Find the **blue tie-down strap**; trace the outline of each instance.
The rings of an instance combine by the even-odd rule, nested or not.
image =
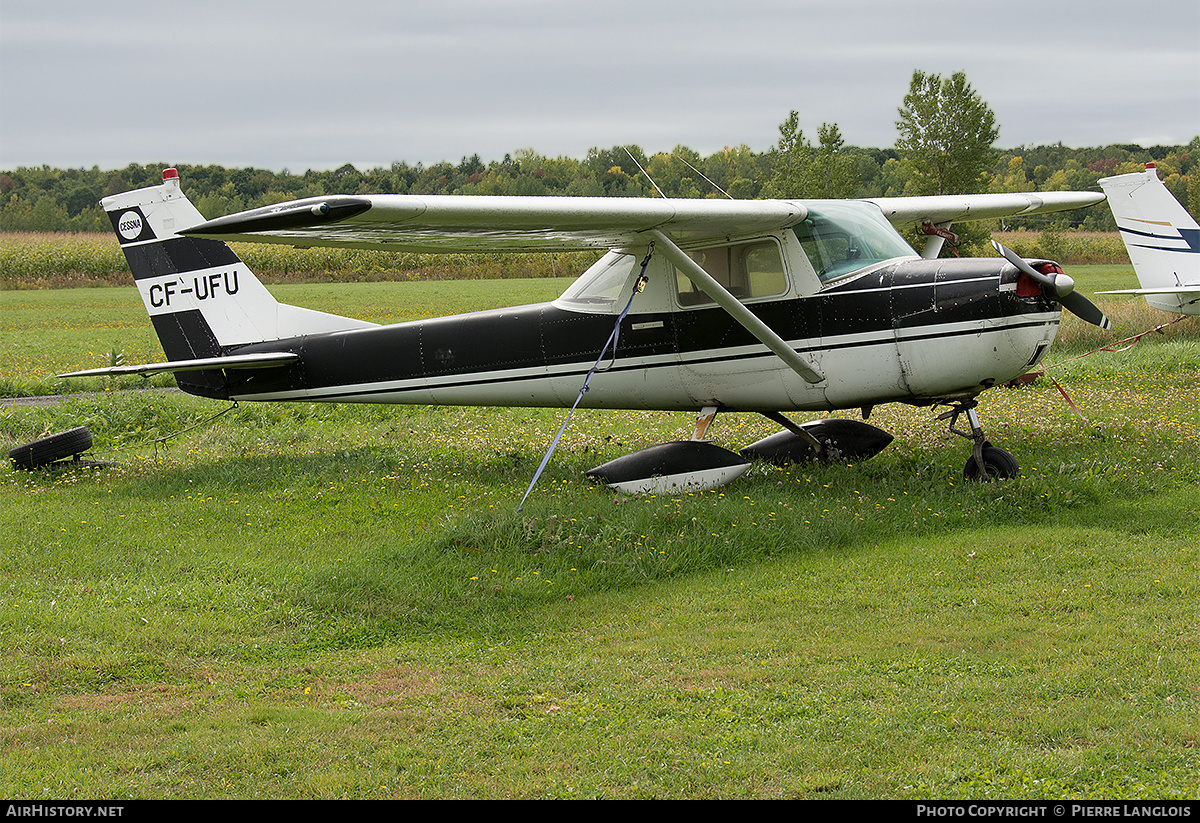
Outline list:
[[[517,509],[517,514],[522,511],[525,501],[533,489],[555,450],[575,410],[589,388],[590,381],[595,374],[610,370],[614,366],[621,325],[631,308],[634,298],[644,290],[647,280],[646,271],[653,252],[652,244],[641,265],[641,270],[628,302],[617,318],[612,331],[597,359],[596,363],[589,371],[574,403],[552,441]],[[601,364],[611,348],[612,357],[607,366],[601,369]]]

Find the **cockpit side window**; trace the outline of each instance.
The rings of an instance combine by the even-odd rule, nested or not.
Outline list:
[[[717,247],[689,252],[689,256],[734,296],[740,300],[777,296],[786,293],[788,282],[779,246],[772,240]],[[676,268],[676,288],[679,305],[686,307],[713,303],[712,299]]]
[[[899,257],[917,256],[915,252],[875,206],[864,203],[842,202],[823,202],[810,208],[808,218],[792,228],[820,279],[824,283],[878,263]]]
[[[630,297],[626,285],[630,280],[638,261],[634,255],[610,252],[594,264],[563,293],[557,302],[569,304],[574,308],[592,312],[617,312],[617,301]]]

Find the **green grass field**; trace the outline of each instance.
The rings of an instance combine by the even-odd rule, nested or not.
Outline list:
[[[515,409],[222,404],[172,393],[102,391],[39,407],[0,406],[0,445],[83,424],[92,429],[103,468],[0,473],[0,651],[0,795],[25,798],[740,798],[1200,799],[1200,328],[1192,317],[1121,351],[1090,351],[1172,319],[1126,297],[1104,301],[1119,329],[1106,337],[1067,317],[1044,377],[1028,387],[987,392],[979,409],[990,438],[1021,459],[1021,478],[988,485],[960,479],[969,447],[923,409],[879,407],[870,418],[898,439],[863,465],[755,469],[734,484],[705,494],[630,497],[586,484],[581,471],[639,447],[690,433],[687,414],[580,411],[522,513],[515,509],[565,412]],[[133,288],[0,292],[1,394],[63,392],[56,371],[161,357]],[[547,299],[564,283],[524,280],[272,287],[280,300],[383,321]],[[720,416],[711,434],[733,449],[772,431],[771,424],[749,415]],[[1129,267],[1072,268],[1084,292],[1131,286]]]

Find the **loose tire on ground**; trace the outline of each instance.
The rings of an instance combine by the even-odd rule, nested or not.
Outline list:
[[[44,466],[61,459],[74,456],[84,452],[91,448],[93,443],[92,435],[86,427],[80,426],[61,433],[54,434],[9,450],[9,457],[18,468],[31,469]]]

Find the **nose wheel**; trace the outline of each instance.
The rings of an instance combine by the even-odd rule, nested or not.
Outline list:
[[[951,410],[939,416],[939,420],[949,420],[949,431],[972,441],[972,454],[964,466],[964,478],[971,480],[987,481],[1001,479],[1009,479],[1019,475],[1019,466],[1014,456],[1006,450],[992,445],[985,437],[976,410],[977,403],[973,400],[955,405]],[[956,428],[959,418],[965,414],[970,425],[969,431]]]

